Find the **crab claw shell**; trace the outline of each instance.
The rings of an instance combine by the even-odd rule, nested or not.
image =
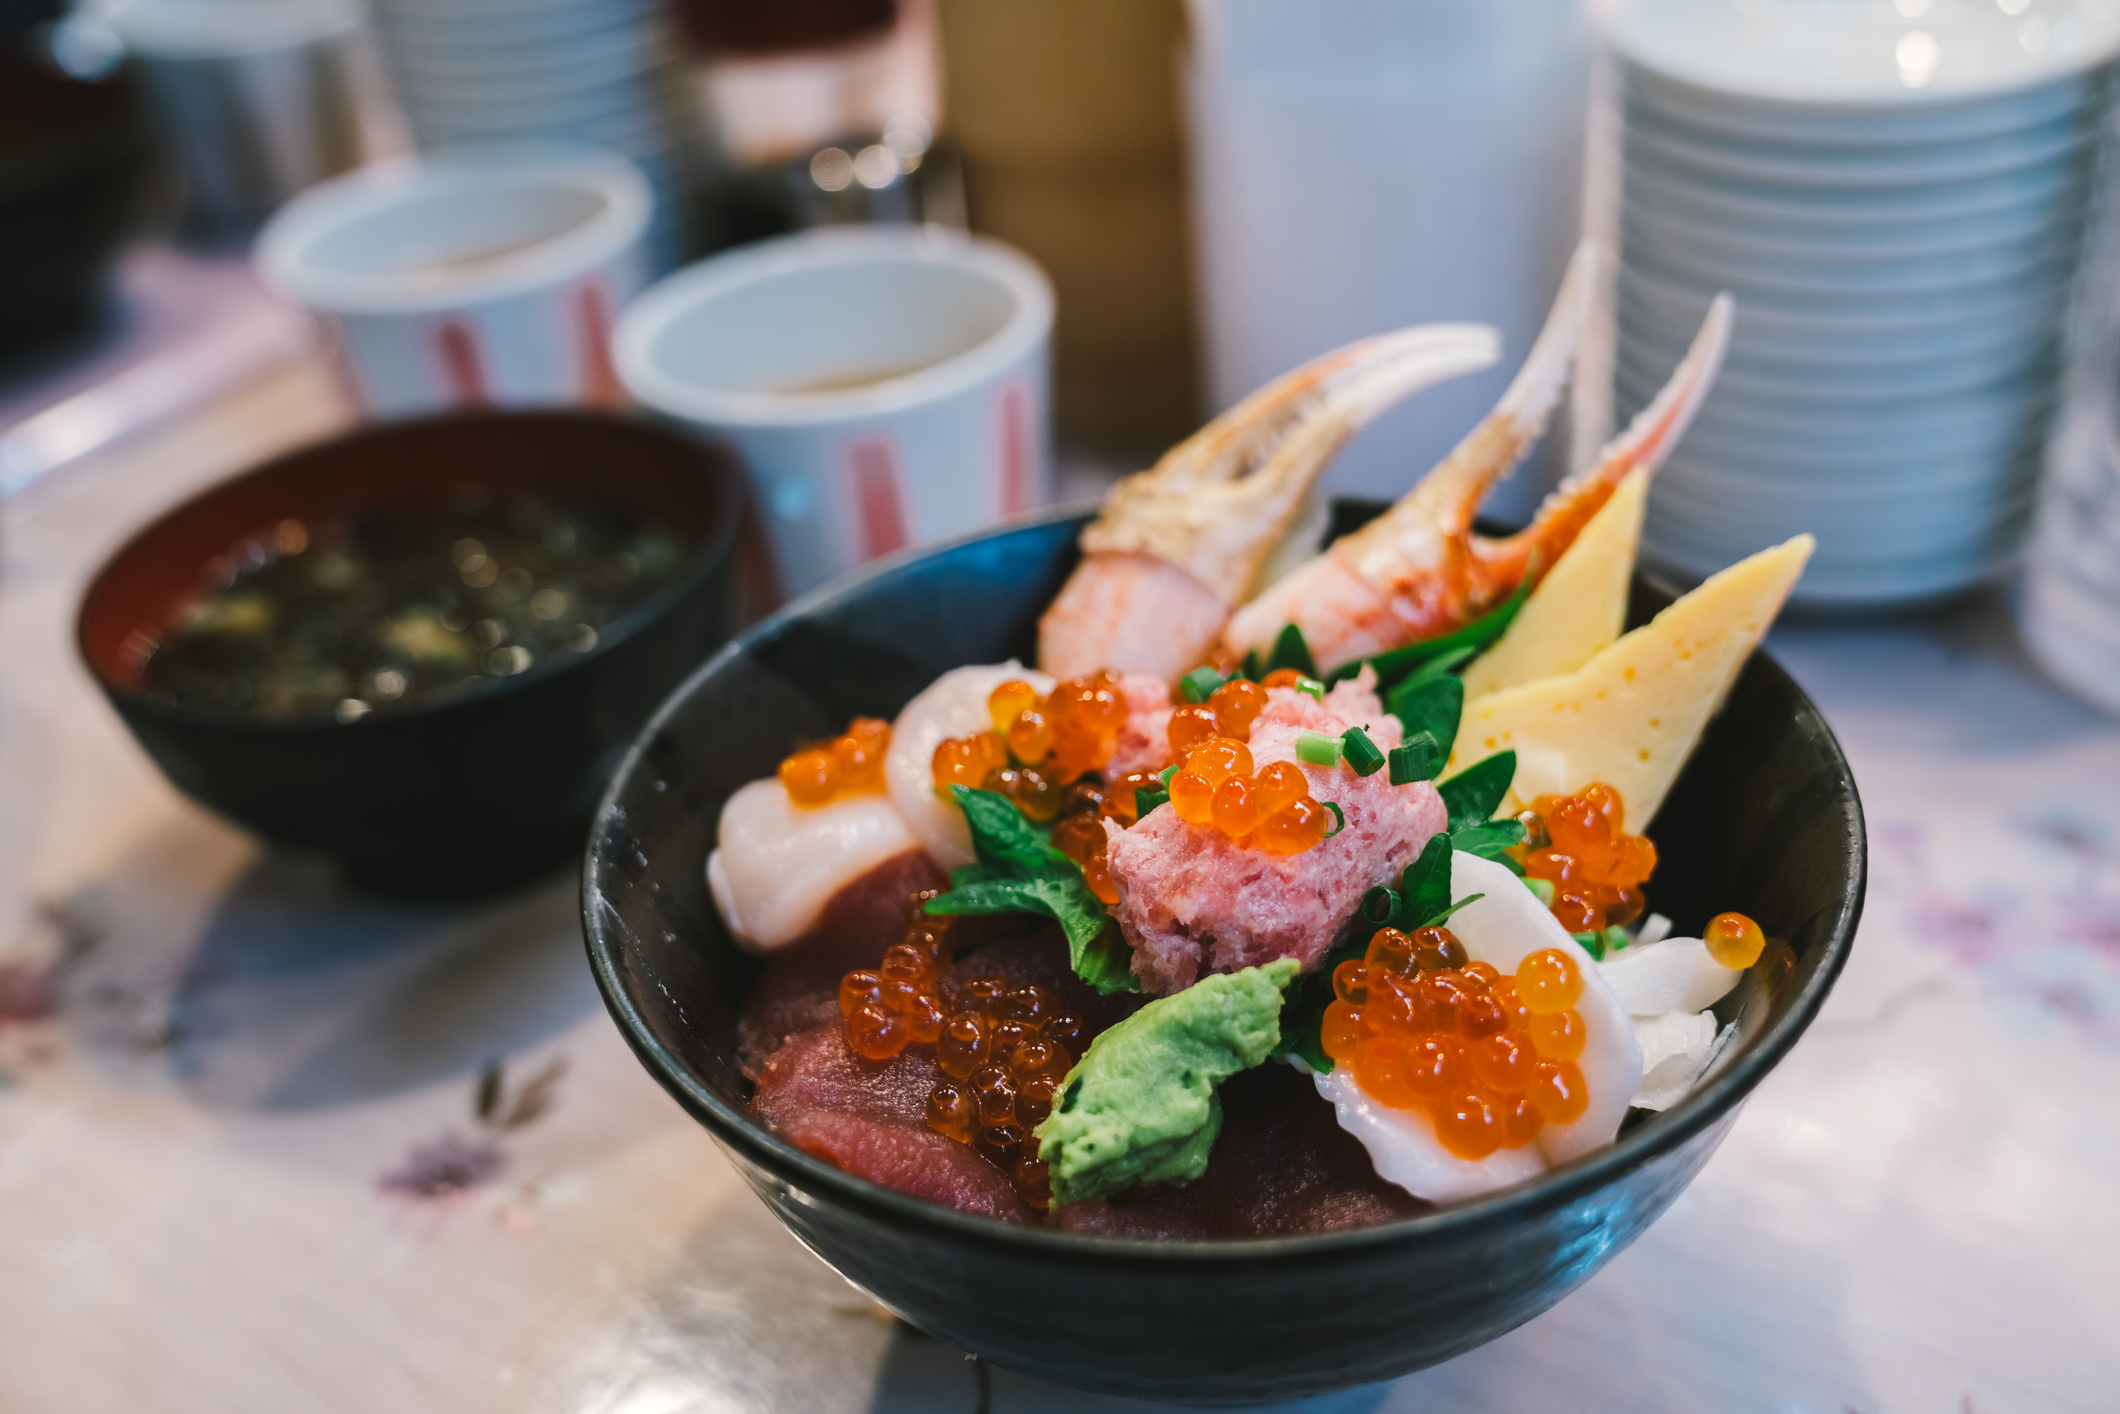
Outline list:
[[[1392,647],[1411,638],[1394,609],[1392,587],[1401,585],[1447,593],[1461,574],[1474,513],[1489,487],[1536,443],[1560,403],[1593,306],[1599,258],[1596,246],[1584,241],[1572,257],[1546,321],[1523,364],[1490,414],[1403,498],[1370,525],[1350,535],[1244,607],[1231,620],[1224,644],[1235,651],[1268,648],[1286,623],[1298,623],[1320,665],[1328,667]]]
[[[1105,668],[1174,677],[1205,659],[1234,606],[1241,603],[1299,515],[1315,480],[1349,438],[1382,412],[1420,388],[1493,364],[1499,353],[1496,332],[1479,324],[1423,325],[1356,342],[1314,360],[1255,393],[1166,454],[1154,468],[1121,481],[1080,539],[1085,558],[1040,621],[1040,665],[1062,678]]]

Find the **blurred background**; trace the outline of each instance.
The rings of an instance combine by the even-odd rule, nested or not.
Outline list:
[[[106,1268],[164,1295],[191,1279],[124,1265],[90,1237],[107,1210],[141,1250],[159,1250],[162,1218],[102,1181],[113,1164],[194,1162],[174,1136],[195,1110],[240,1139],[197,1160],[200,1190],[225,1182],[321,1253],[378,1192],[412,1228],[471,1193],[500,1229],[533,1228],[584,1190],[503,1184],[567,1064],[630,1141],[663,1132],[664,1102],[610,1038],[580,972],[569,875],[601,786],[656,703],[741,624],[869,559],[1103,492],[1267,380],[1345,341],[1420,321],[1480,320],[1501,332],[1501,363],[1416,396],[1362,432],[1326,474],[1325,494],[1397,498],[1478,422],[1522,360],[1579,239],[1607,257],[1569,415],[1484,508],[1511,524],[1655,396],[1719,290],[1739,301],[1721,381],[1650,491],[1644,565],[1682,585],[1804,530],[1820,542],[1776,645],[1849,739],[1912,936],[1981,968],[2022,913],[2090,958],[1990,984],[2106,1040],[2120,1032],[2117,822],[2081,803],[2109,798],[2120,674],[2120,277],[2113,148],[2120,7],[2107,0],[1514,0],[133,0],[0,1],[0,906],[0,1125],[37,1075],[65,1073],[47,1113],[97,1116],[99,1138],[10,1169],[24,1127],[0,1134],[0,1188],[35,1173],[34,1216],[0,1223],[0,1254],[77,1293]],[[795,1351],[654,1288],[659,1249],[615,1214],[596,1231],[631,1255],[567,1377],[628,1414],[696,1407],[672,1347]],[[757,1408],[860,1394],[882,1360],[877,1407],[915,1407],[962,1371],[913,1340],[858,1330],[868,1366],[765,1389]],[[694,1246],[727,1269],[761,1261],[776,1301],[803,1302],[818,1343],[872,1318],[740,1222]],[[505,1309],[509,1362],[562,1317],[474,1272],[567,1284],[553,1257],[456,1269],[440,1324]],[[50,1355],[24,1408],[132,1407],[133,1375],[80,1391]],[[678,1184],[706,1150],[677,1146],[598,1179],[614,1194]],[[1999,861],[2028,838],[2045,852],[1981,894],[1951,895],[1949,859]],[[186,1251],[279,1260],[230,1204]],[[1981,812],[1934,783],[2005,741]],[[1691,1291],[1699,1250],[1679,1245],[1640,1291]],[[1880,1369],[1832,1338],[1786,1340],[1833,1370]],[[399,1369],[363,1407],[420,1407],[429,1387]],[[38,1315],[35,1284],[0,1282],[0,1327]],[[332,1166],[363,1167],[327,1215],[304,1198]],[[1539,1391],[1495,1377],[1492,1407],[1540,1407]],[[181,1103],[130,1130],[139,1086]],[[189,1369],[212,1366],[172,1324],[164,1353]],[[275,1285],[243,1279],[257,1330]],[[1567,1385],[1570,1346],[1533,1365]]]

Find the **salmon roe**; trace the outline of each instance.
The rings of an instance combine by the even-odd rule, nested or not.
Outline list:
[[[1062,1082],[1089,1041],[1086,1023],[1049,990],[996,975],[974,977],[950,989],[940,976],[950,962],[949,919],[922,911],[938,891],[924,890],[909,896],[906,932],[873,969],[851,970],[842,980],[838,998],[850,1049],[865,1061],[882,1062],[911,1049],[931,1047],[936,1073],[925,1102],[925,1122],[931,1130],[974,1150],[1004,1172],[1026,1203],[1041,1210],[1051,1204],[1048,1169],[1038,1158],[1033,1129],[1051,1113]]]
[[[1109,671],[1059,682],[1050,693],[1041,695],[1029,682],[1013,678],[994,689],[987,701],[992,730],[939,743],[931,762],[935,790],[946,795],[952,785],[997,791],[1010,799],[1027,818],[1042,824],[1061,815],[1065,790],[1080,777],[1101,770],[1113,753],[1128,711],[1118,675]]]
[[[974,978],[960,989],[936,1045],[937,1076],[925,1107],[930,1129],[969,1147],[1003,1171],[1026,1203],[1042,1210],[1051,1202],[1048,1167],[1037,1158],[1036,1126],[1051,1113],[1060,1085],[1087,1041],[1083,1020],[1062,1010],[1053,994],[1032,984],[1016,985],[1000,976]]]
[[[1758,962],[1766,947],[1766,938],[1759,924],[1746,915],[1734,912],[1726,912],[1712,919],[1702,934],[1709,956],[1720,965],[1736,970],[1748,969]]]
[[[1329,810],[1311,797],[1308,779],[1293,762],[1272,762],[1256,768],[1248,744],[1249,733],[1268,700],[1265,686],[1234,678],[1217,689],[1206,702],[1177,708],[1171,716],[1167,739],[1179,766],[1167,785],[1170,806],[1186,823],[1214,828],[1233,839],[1277,855],[1294,855],[1313,847],[1336,829]]]
[[[1646,838],[1624,832],[1624,804],[1614,788],[1599,782],[1572,796],[1541,796],[1523,817],[1528,834],[1519,856],[1527,875],[1551,882],[1556,893],[1550,909],[1570,933],[1597,932],[1611,925],[1627,925],[1642,913],[1646,901],[1641,887],[1658,863],[1655,845]]]
[[[777,774],[793,803],[804,808],[816,808],[846,794],[881,792],[885,787],[882,762],[890,740],[890,724],[879,718],[855,718],[846,732],[832,741],[798,750],[782,761]]]
[[[1350,1067],[1362,1090],[1382,1105],[1427,1115],[1443,1148],[1468,1162],[1531,1142],[1547,1124],[1570,1124],[1587,1110],[1588,1094],[1577,1060],[1583,1045],[1583,1019],[1572,1009],[1583,983],[1573,959],[1553,948],[1526,957],[1513,977],[1468,957],[1448,928],[1430,927],[1412,933],[1386,927],[1374,933],[1363,958],[1344,961],[1333,971],[1334,1000],[1327,1006],[1320,1035],[1324,1051],[1337,1065]]]

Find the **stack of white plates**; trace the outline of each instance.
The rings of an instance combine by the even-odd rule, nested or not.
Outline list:
[[[658,198],[649,244],[663,268],[685,255],[684,230],[690,166],[683,109],[687,97],[683,68],[660,0],[373,0],[373,10],[399,99],[421,147],[430,149],[546,139],[587,143],[619,153],[642,168]]]
[[[1928,599],[1984,580],[2007,563],[2022,539],[2057,381],[2064,318],[2082,244],[2120,34],[2120,0],[1849,0],[1831,5],[1732,0],[1633,0],[1614,23],[1622,105],[1623,171],[1615,410],[1624,419],[1649,401],[1681,355],[1716,291],[1730,289],[1739,299],[1732,343],[1718,386],[1654,485],[1646,534],[1651,558],[1696,577],[1803,530],[1820,543],[1797,597],[1810,605],[1872,606]]]

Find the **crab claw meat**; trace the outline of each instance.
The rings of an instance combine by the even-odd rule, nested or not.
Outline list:
[[[1084,559],[1041,620],[1039,660],[1043,668],[1063,678],[1107,667],[1174,677],[1206,659],[1234,606],[1242,602],[1300,515],[1315,480],[1348,438],[1385,410],[1422,387],[1491,365],[1498,356],[1498,337],[1486,325],[1440,324],[1419,326],[1356,342],[1314,360],[1250,396],[1165,455],[1154,468],[1119,483],[1081,539]]]
[[[1726,349],[1734,307],[1728,295],[1718,296],[1689,351],[1658,398],[1603,450],[1591,468],[1561,485],[1543,504],[1530,527],[1514,536],[1491,541],[1472,532],[1473,516],[1488,487],[1521,455],[1553,408],[1587,308],[1591,260],[1586,247],[1572,264],[1553,313],[1518,378],[1493,413],[1400,503],[1235,614],[1224,641],[1234,651],[1269,645],[1287,623],[1300,625],[1319,664],[1327,668],[1454,629],[1491,608],[1542,566],[1554,564],[1629,472],[1641,467],[1652,473],[1683,434],[1711,387]]]

